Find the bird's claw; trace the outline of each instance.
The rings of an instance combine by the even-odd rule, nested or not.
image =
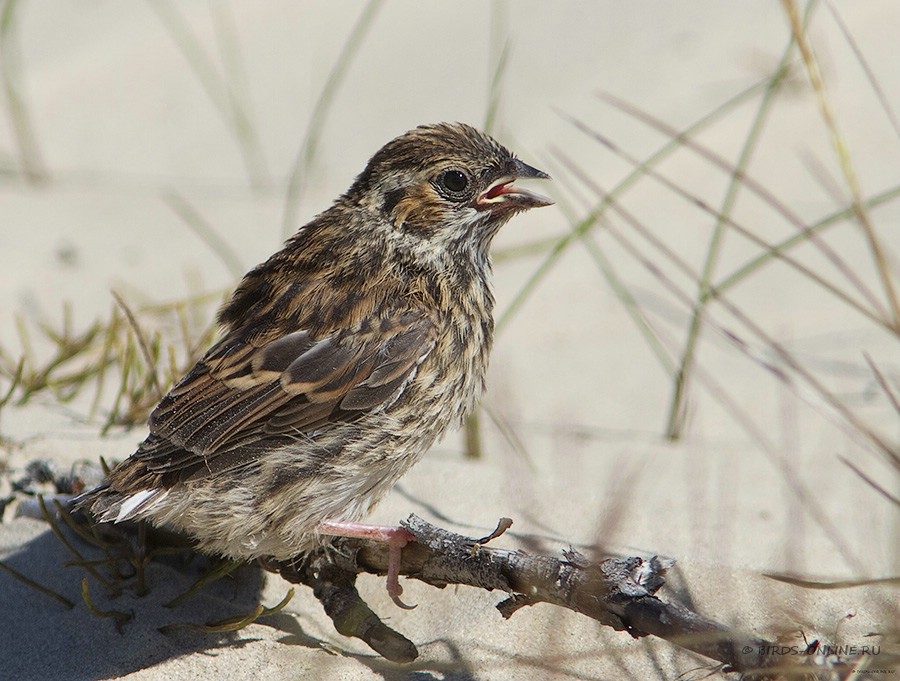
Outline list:
[[[318,531],[325,534],[368,539],[387,543],[389,549],[387,579],[387,590],[391,599],[399,608],[410,610],[417,606],[405,604],[400,598],[403,592],[402,587],[399,582],[399,576],[402,559],[402,549],[411,542],[415,541],[414,535],[404,528],[400,527],[383,526],[341,521],[323,521],[319,526]]]
[[[405,528],[399,527],[394,529],[388,536],[389,556],[387,580],[387,591],[392,601],[399,607],[406,610],[413,610],[417,605],[408,605],[400,599],[403,589],[399,582],[399,572],[402,560],[402,549],[409,543],[415,540],[414,536]]]

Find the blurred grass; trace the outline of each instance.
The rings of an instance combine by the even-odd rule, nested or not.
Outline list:
[[[742,186],[741,180],[749,165],[765,127],[766,120],[770,114],[777,95],[788,75],[796,38],[792,35],[773,74],[767,82],[765,90],[740,152],[720,209],[720,216],[715,225],[709,243],[700,278],[697,303],[691,317],[686,340],[675,378],[666,429],[666,437],[675,440],[682,438],[685,424],[686,412],[685,398],[691,369],[699,345],[705,307],[710,299],[712,282],[721,251],[727,227],[727,219],[732,213]],[[809,2],[804,24],[807,23],[816,3]]]
[[[748,169],[781,89],[795,65],[791,57],[796,51],[798,26],[795,22],[789,42],[771,76],[740,94],[685,130],[675,130],[633,106],[603,93],[602,100],[666,135],[670,141],[645,160],[634,159],[596,129],[563,113],[564,118],[631,164],[635,170],[609,191],[602,190],[558,148],[553,153],[566,169],[599,196],[599,203],[580,218],[565,200],[557,198],[571,225],[569,233],[552,244],[540,243],[531,252],[547,249],[547,254],[498,320],[498,332],[503,330],[530,296],[556,267],[571,245],[579,243],[586,249],[663,367],[673,376],[673,396],[665,431],[667,438],[678,439],[683,435],[686,412],[685,401],[708,305],[721,301],[726,292],[753,276],[761,276],[765,266],[779,259],[853,309],[878,328],[898,336],[893,311],[893,276],[886,264],[886,249],[871,226],[864,231],[873,252],[882,256],[873,258],[883,286],[881,297],[864,285],[859,273],[819,237],[828,228],[843,224],[849,219],[868,220],[869,210],[900,197],[900,185],[866,198],[851,188],[852,204],[812,222],[804,222],[783,202],[748,175]],[[686,337],[673,371],[673,360],[645,314],[590,233],[600,225],[608,210],[624,199],[628,190],[651,177],[667,189],[715,218],[701,271],[681,270],[698,283]],[[655,168],[667,157],[684,151],[694,153],[729,175],[730,180],[720,207],[714,209],[688,188],[661,175]],[[732,164],[701,145],[697,139],[703,129],[728,115],[740,105],[761,94],[761,98],[736,162]],[[795,228],[797,233],[777,243],[767,243],[755,234],[752,226],[740,225],[731,217],[740,191],[749,191],[765,202]],[[714,275],[727,231],[739,232],[764,250],[720,279]],[[823,389],[819,380],[802,370],[804,382],[821,398],[833,405],[853,428],[860,428],[881,451],[888,453],[887,441],[860,421]],[[821,251],[848,281],[849,288],[788,255],[790,251],[808,244]],[[658,257],[673,263],[674,251],[656,241],[656,255],[638,255],[652,271],[662,264]],[[808,4],[805,22],[812,14],[815,2]],[[650,230],[642,229],[643,239],[653,239]],[[841,166],[848,168],[849,156],[841,156]],[[879,298],[889,301],[890,312],[881,304]],[[838,154],[846,146],[835,143]],[[849,170],[845,180],[853,182]],[[763,339],[772,350],[771,339]],[[824,96],[820,87],[816,96]],[[833,135],[837,127],[830,123]],[[854,292],[865,300],[854,298]]]
[[[667,136],[667,141],[646,158],[634,158],[589,124],[563,112],[571,123],[630,163],[633,169],[606,191],[561,148],[552,150],[562,174],[587,187],[593,204],[581,211],[559,186],[552,187],[568,227],[564,236],[515,246],[495,253],[499,268],[515,260],[533,263],[531,273],[497,320],[497,334],[503,333],[575,246],[585,249],[670,380],[671,401],[663,434],[673,440],[685,436],[689,398],[695,378],[702,377],[702,338],[709,329],[797,393],[826,403],[856,432],[868,439],[900,471],[900,462],[890,433],[880,432],[826,385],[828,379],[760,327],[728,297],[740,284],[766,276],[767,267],[781,260],[841,304],[855,308],[864,322],[900,339],[900,325],[891,242],[879,235],[871,211],[900,198],[900,184],[868,197],[860,187],[854,162],[832,106],[808,36],[816,2],[809,2],[802,13],[793,0],[783,1],[791,32],[778,63],[769,75],[678,131],[626,102],[604,95],[606,102]],[[0,349],[0,407],[26,404],[41,394],[64,403],[93,389],[92,413],[103,412],[104,432],[116,425],[141,425],[161,394],[189,369],[213,340],[212,312],[221,295],[216,293],[167,304],[135,306],[121,298],[108,317],[75,331],[70,310],[65,307],[60,325],[17,319],[22,354]],[[814,220],[802,220],[749,172],[785,87],[804,72],[840,166],[850,203]],[[254,118],[234,22],[226,7],[210,6],[221,66],[204,48],[175,5],[168,0],[148,0],[241,148],[249,184],[254,188],[271,183]],[[283,222],[285,236],[294,230],[307,179],[318,163],[318,142],[345,81],[384,3],[370,0],[360,12],[318,96],[288,177]],[[636,245],[632,233],[649,243],[650,232],[623,208],[630,191],[651,181],[696,206],[712,223],[700,268],[691,270],[674,244]],[[24,96],[16,40],[18,2],[6,0],[0,12],[0,69],[9,119],[18,147],[18,170],[29,183],[47,179]],[[653,316],[604,250],[605,234],[626,241],[633,257],[659,275],[658,280],[688,314],[682,344],[664,336]],[[502,128],[503,94],[513,55],[507,4],[492,3],[485,130]],[[721,202],[716,207],[706,204],[689,185],[665,178],[659,169],[666,160],[683,153],[704,159],[729,177]],[[238,255],[182,193],[173,189],[162,198],[236,278],[246,270]],[[862,286],[863,277],[821,238],[832,228],[854,223],[869,247],[880,291]],[[756,106],[735,161],[725,160],[697,140],[702,133],[752,103]],[[742,224],[734,217],[740,196],[748,192],[764,200],[795,232],[779,241],[764,242],[751,224]],[[864,574],[865,566],[823,511],[822,502],[797,473],[790,473],[789,487],[814,514],[840,554]],[[467,424],[466,450],[469,456],[483,456],[482,438],[489,421],[527,462],[524,443],[490,405]],[[721,255],[729,232],[753,238],[761,251],[724,274],[720,272]],[[704,378],[697,383],[714,394],[748,432],[754,429],[745,408],[730,397],[726,378],[717,383]],[[888,502],[896,504],[896,480],[875,479],[860,463],[846,460],[847,467]],[[825,254],[844,278],[821,275],[803,261],[802,247],[809,245]],[[896,116],[847,30],[845,34],[896,131]],[[870,363],[885,399],[896,405],[896,375]],[[696,290],[681,290],[661,273],[671,267],[688,276]],[[739,322],[739,332],[723,325],[716,317],[723,309]],[[894,546],[900,558],[899,537]]]
[[[664,134],[669,140],[644,160],[631,157],[587,123],[562,113],[571,123],[633,164],[633,170],[607,191],[601,189],[560,149],[552,150],[561,167],[598,197],[595,205],[582,214],[554,187],[570,228],[562,237],[523,244],[496,253],[499,265],[518,259],[539,260],[529,277],[497,320],[497,334],[502,333],[575,244],[586,250],[673,383],[665,435],[674,440],[684,435],[687,397],[709,306],[748,278],[763,276],[765,266],[780,259],[881,327],[897,332],[897,302],[887,252],[871,223],[870,209],[898,198],[900,185],[870,197],[862,195],[805,33],[817,2],[808,2],[802,15],[794,2],[784,0],[792,31],[772,74],[723,103],[686,128],[676,131],[639,109],[605,94],[603,100]],[[70,400],[90,380],[99,386],[93,405],[99,406],[109,368],[118,387],[107,424],[140,422],[156,395],[179,375],[213,333],[211,328],[187,330],[187,308],[175,303],[161,314],[171,316],[165,324],[143,309],[130,317],[125,301],[120,300],[121,311],[76,333],[66,312],[60,329],[42,321],[30,331],[18,320],[23,355],[16,357],[0,349],[0,371],[8,383],[0,388],[0,406],[27,402],[35,394],[48,390],[59,400]],[[677,353],[660,336],[651,319],[594,234],[614,206],[652,178],[715,218],[699,273],[689,272],[697,287],[684,342]],[[852,200],[851,204],[807,224],[747,173],[787,79],[795,77],[798,64],[805,68],[843,170]],[[250,98],[235,23],[229,7],[211,6],[210,19],[219,50],[218,60],[211,54],[171,0],[147,0],[242,148],[250,185],[269,183],[259,132],[251,114]],[[384,3],[372,0],[363,7],[348,34],[315,105],[289,177],[285,200],[284,229],[292,231],[305,180],[317,162],[318,142],[337,95]],[[513,51],[508,4],[496,1],[490,5],[488,80],[484,128],[495,129],[501,121],[503,93]],[[889,314],[848,265],[819,239],[823,232],[853,217],[861,227],[871,249]],[[684,152],[696,154],[727,173],[730,179],[719,207],[703,204],[688,188],[666,179],[656,170],[665,160]],[[247,265],[181,192],[171,189],[162,197],[237,279]],[[796,233],[774,244],[755,237],[752,225],[740,225],[732,216],[740,194],[748,191],[762,198],[796,228]],[[752,101],[757,105],[736,160],[732,163],[702,146],[697,139],[706,129],[726,119]],[[0,42],[13,58],[4,61],[3,76],[7,88],[21,80],[15,53],[17,0],[6,0],[0,13]],[[722,277],[717,273],[721,253],[729,230],[753,239],[764,250]],[[819,275],[789,253],[808,243],[822,249],[851,282],[849,290]],[[466,450],[472,456],[481,456],[482,427],[474,416],[467,429]],[[38,358],[28,339],[35,331],[55,348],[49,357]],[[30,130],[26,109],[12,107],[7,114],[17,132]],[[181,329],[189,347],[164,339],[165,326]],[[891,120],[897,123],[870,69],[864,64],[872,86]],[[22,160],[23,174],[40,163]],[[167,371],[157,371],[155,364],[167,364]],[[853,298],[853,288],[866,302]],[[858,61],[864,58],[854,44]]]
[[[812,87],[816,95],[821,112],[821,117],[827,125],[845,182],[852,196],[852,208],[857,221],[862,229],[871,250],[876,270],[881,280],[884,295],[890,308],[893,328],[900,334],[900,304],[886,250],[876,232],[864,203],[858,177],[846,139],[839,127],[819,69],[818,62],[813,52],[795,0],[783,0],[790,21],[792,33],[802,57]]]
[[[16,317],[22,351],[18,356],[0,346],[0,415],[7,404],[24,405],[36,396],[48,392],[58,401],[67,402],[94,386],[92,414],[109,401],[107,386],[110,373],[115,384],[102,431],[104,435],[112,426],[130,426],[144,423],[161,395],[196,362],[211,343],[216,330],[210,322],[197,329],[196,317],[211,318],[211,302],[218,302],[219,294],[150,306],[133,313],[124,299],[114,293],[119,306],[107,320],[98,320],[77,335],[71,327],[71,310],[65,306],[61,329],[42,319],[31,330],[23,317]],[[221,116],[226,121],[242,153],[250,185],[257,189],[271,184],[257,128],[251,114],[250,98],[230,7],[213,3],[209,8],[223,66],[219,67],[178,9],[170,0],[147,0]],[[302,194],[303,178],[315,165],[318,139],[338,89],[384,1],[370,0],[347,38],[315,106],[288,182],[285,204],[285,228],[293,231],[295,215]],[[7,0],[0,10],[0,72],[7,95],[9,117],[19,142],[21,174],[34,183],[45,178],[24,101],[19,93],[20,67],[14,45],[18,0]],[[172,189],[163,192],[162,199],[216,255],[236,280],[246,270],[235,251],[180,191]],[[51,350],[50,356],[40,356],[30,339],[34,331]],[[173,338],[172,330],[180,331],[180,341]]]
[[[597,128],[563,113],[574,126],[632,165],[635,170],[621,183],[605,192],[561,150],[553,150],[565,169],[600,198],[597,206],[581,218],[562,200],[572,230],[554,245],[500,320],[502,329],[540,282],[552,271],[570,245],[581,242],[663,366],[671,373],[670,340],[661,337],[637,302],[637,296],[626,287],[591,232],[606,218],[608,233],[661,282],[661,287],[691,311],[688,329],[673,376],[673,396],[665,432],[671,440],[684,436],[687,394],[691,377],[700,370],[697,362],[701,332],[710,327],[722,339],[830,420],[836,418],[848,432],[862,437],[883,456],[894,472],[892,482],[869,474],[855,462],[841,458],[850,470],[885,500],[895,501],[900,459],[890,426],[870,423],[857,408],[827,386],[831,378],[780,343],[726,295],[740,284],[765,276],[765,267],[779,260],[786,263],[840,303],[853,308],[869,326],[899,341],[895,289],[896,261],[890,262],[890,241],[877,233],[870,210],[900,198],[900,183],[872,196],[864,195],[858,185],[852,159],[843,138],[809,46],[806,24],[816,3],[810,3],[802,21],[794,3],[785,3],[791,26],[790,40],[777,67],[765,82],[763,94],[734,165],[700,143],[697,138],[703,124],[677,131],[635,106],[605,94],[603,100],[670,139],[664,153],[693,153],[730,177],[721,206],[713,208],[689,187],[658,172],[657,154],[644,161],[627,154]],[[749,175],[750,162],[764,135],[785,79],[796,67],[791,54],[798,51],[831,140],[851,202],[812,222],[801,220],[791,208]],[[700,271],[695,271],[679,256],[677,243],[660,240],[621,205],[630,184],[651,179],[715,220]],[[787,483],[841,556],[861,576],[869,573],[866,565],[845,540],[845,530],[830,518],[815,492],[790,466],[782,466]],[[775,243],[768,243],[755,234],[754,225],[741,225],[732,217],[739,192],[749,191],[775,211],[796,233]],[[856,223],[873,256],[873,269],[881,290],[871,290],[863,281],[872,279],[821,238],[829,228]],[[717,266],[726,232],[737,232],[763,249],[724,276],[717,275]],[[778,457],[764,436],[749,419],[745,407],[732,401],[728,386],[704,376],[703,384],[750,434],[757,432],[757,440],[770,457]],[[809,255],[799,247],[809,245],[826,257],[840,275],[822,273],[804,261]],[[894,412],[900,417],[890,385],[879,366],[869,364],[881,387],[883,400],[894,405]],[[663,273],[673,268],[698,285],[693,297]],[[611,223],[623,222],[653,250],[638,246]],[[714,320],[723,310],[738,323],[739,332]],[[895,534],[892,550],[900,566],[900,538]],[[864,67],[874,91],[882,91],[869,68]],[[895,124],[893,113],[879,94],[886,117]],[[723,106],[709,122],[729,110]],[[714,318],[707,317],[712,306],[717,309]]]
[[[491,69],[489,83],[487,108],[483,125],[483,130],[489,134],[494,134],[502,103],[504,83],[510,61],[510,56],[512,44],[509,34],[508,4],[500,0],[495,0],[490,4],[491,10],[489,48]]]
[[[247,268],[242,264],[239,256],[227,241],[219,235],[214,225],[204,218],[196,208],[179,192],[173,190],[163,194],[163,200],[183,221],[209,248],[221,261],[235,281],[240,280]]]
[[[144,423],[163,392],[189,370],[211,343],[216,330],[207,321],[198,326],[194,320],[198,316],[207,319],[222,296],[215,294],[166,304],[142,307],[135,311],[115,292],[118,303],[107,319],[95,321],[82,331],[72,329],[70,306],[64,306],[61,325],[56,326],[47,321],[38,322],[34,329],[20,317],[17,322],[22,353],[18,356],[0,346],[0,378],[9,383],[0,390],[0,411],[7,405],[23,406],[44,393],[62,403],[69,403],[80,395],[93,391],[91,414],[95,415],[105,404],[103,434],[114,426],[132,426]],[[37,347],[49,348],[50,352],[39,352]]]
[[[200,39],[193,31],[174,3],[167,0],[147,0],[176,45],[182,53],[204,90],[232,133],[240,149],[251,186],[258,189],[269,184],[270,180],[258,132],[251,113],[250,99],[230,10],[224,3],[209,3],[213,19],[212,24],[220,49],[223,66],[218,68],[212,57],[206,52]]]
[[[509,62],[511,47],[511,42],[508,36],[508,5],[502,0],[494,0],[490,5],[491,13],[488,51],[490,55],[489,68],[490,70],[486,112],[482,130],[494,135],[502,101],[504,80]],[[479,459],[483,457],[484,435],[482,427],[483,407],[479,402],[466,418],[463,426],[464,434],[463,449],[465,457],[469,459]],[[497,423],[497,417],[493,416],[491,420]]]
[[[497,334],[502,333],[574,244],[588,252],[672,382],[672,396],[665,434],[673,440],[683,436],[688,392],[709,305],[750,277],[763,276],[765,266],[780,258],[882,327],[896,330],[893,278],[869,216],[870,209],[898,198],[900,185],[866,198],[853,185],[854,174],[804,34],[817,2],[807,3],[803,17],[792,1],[784,4],[793,29],[772,74],[723,103],[684,129],[674,130],[633,106],[604,94],[603,100],[667,135],[668,141],[643,160],[633,158],[589,125],[562,113],[571,123],[633,164],[633,170],[607,191],[599,189],[562,149],[552,150],[562,167],[598,197],[595,205],[582,214],[554,187],[570,228],[562,237],[518,245],[496,253],[499,266],[515,259],[539,260],[529,277],[497,320]],[[213,332],[211,328],[186,330],[186,307],[175,303],[161,314],[178,316],[178,326],[192,348],[165,340],[159,318],[142,310],[131,319],[118,312],[76,334],[66,313],[60,330],[42,321],[30,332],[19,319],[20,339],[25,352],[17,358],[0,348],[0,371],[9,383],[0,387],[0,406],[27,402],[34,394],[47,390],[63,401],[71,399],[88,380],[100,386],[93,402],[97,408],[109,368],[119,386],[107,425],[139,422],[160,389],[174,380]],[[671,342],[663,342],[651,319],[592,233],[600,228],[609,210],[652,177],[715,218],[700,273],[689,272],[698,285],[682,349],[673,356]],[[747,173],[786,80],[796,75],[798,42],[803,42],[801,63],[809,75],[823,116],[828,122],[853,198],[852,204],[806,224]],[[210,19],[219,49],[219,66],[171,0],[148,0],[223,118],[229,122],[236,141],[243,149],[250,185],[268,182],[259,133],[250,115],[250,98],[231,9],[211,6]],[[360,12],[341,49],[315,105],[290,174],[286,193],[284,228],[292,230],[305,179],[316,164],[319,137],[338,93],[384,3],[370,0]],[[825,251],[869,304],[860,303],[834,281],[827,281],[788,254],[809,242],[824,249],[822,233],[854,217],[864,226],[891,311],[889,315],[837,254]],[[509,34],[509,7],[504,1],[491,3],[485,129],[495,129],[501,120],[503,92],[514,46]],[[706,206],[685,187],[664,179],[656,169],[666,160],[683,152],[695,153],[729,174],[729,182],[719,207]],[[731,217],[741,191],[759,195],[796,228],[797,233],[773,244],[758,239],[750,226],[740,225]],[[162,197],[237,279],[247,265],[181,192],[171,189]],[[733,164],[701,146],[697,140],[702,132],[754,101],[758,103],[737,158]],[[727,232],[734,231],[754,240],[764,250],[724,276],[716,276]],[[9,50],[15,35],[17,0],[7,0],[0,15],[0,36]],[[465,447],[470,456],[481,456],[482,429],[476,417],[469,423]],[[28,340],[35,331],[56,348],[51,356],[38,359]],[[14,59],[4,68],[10,82],[20,79]],[[884,107],[887,103],[868,67],[866,72]],[[155,371],[154,363],[167,363],[167,374]],[[11,111],[8,116],[27,121],[28,117]],[[149,325],[146,339],[141,335],[144,323]]]
[[[318,152],[318,142],[338,92],[360,50],[366,36],[371,29],[377,16],[383,5],[383,0],[369,0],[364,8],[345,41],[332,69],[328,76],[315,104],[300,146],[289,174],[282,228],[282,233],[285,238],[298,229],[297,218],[308,176],[314,167]]]
[[[48,172],[41,156],[23,89],[22,69],[19,52],[17,30],[20,4],[18,0],[5,0],[0,7],[0,79],[7,109],[7,117],[13,133],[13,138],[17,148],[19,170],[28,183],[36,185],[46,182],[48,178]]]

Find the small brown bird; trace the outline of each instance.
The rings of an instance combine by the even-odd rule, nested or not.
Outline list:
[[[247,274],[218,317],[224,335],[159,404],[149,418],[149,435],[136,452],[110,472],[104,484],[77,500],[103,522],[142,519],[188,534],[202,551],[239,559],[268,557],[283,561],[315,548],[328,535],[374,536],[391,540],[397,551],[388,586],[396,601],[400,590],[396,575],[405,532],[357,524],[451,425],[461,422],[483,390],[493,328],[489,249],[493,236],[516,212],[553,203],[549,199],[514,185],[519,178],[549,178],[483,133],[463,123],[421,126],[393,140],[375,154],[347,192],[288,240],[284,248]]]

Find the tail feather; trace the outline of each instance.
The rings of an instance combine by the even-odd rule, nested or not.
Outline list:
[[[149,508],[163,499],[168,494],[168,490],[156,489],[148,489],[135,492],[125,493],[112,490],[107,482],[73,499],[72,509],[84,509],[88,511],[100,522],[121,522],[138,518]]]

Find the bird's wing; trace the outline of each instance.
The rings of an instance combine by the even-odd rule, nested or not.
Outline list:
[[[150,435],[136,455],[148,472],[158,474],[222,470],[255,458],[263,443],[288,439],[356,417],[396,399],[436,343],[435,322],[417,311],[395,311],[352,331],[334,331],[321,337],[299,330],[266,342],[254,341],[252,336],[236,334],[221,341],[159,404],[150,417]]]

